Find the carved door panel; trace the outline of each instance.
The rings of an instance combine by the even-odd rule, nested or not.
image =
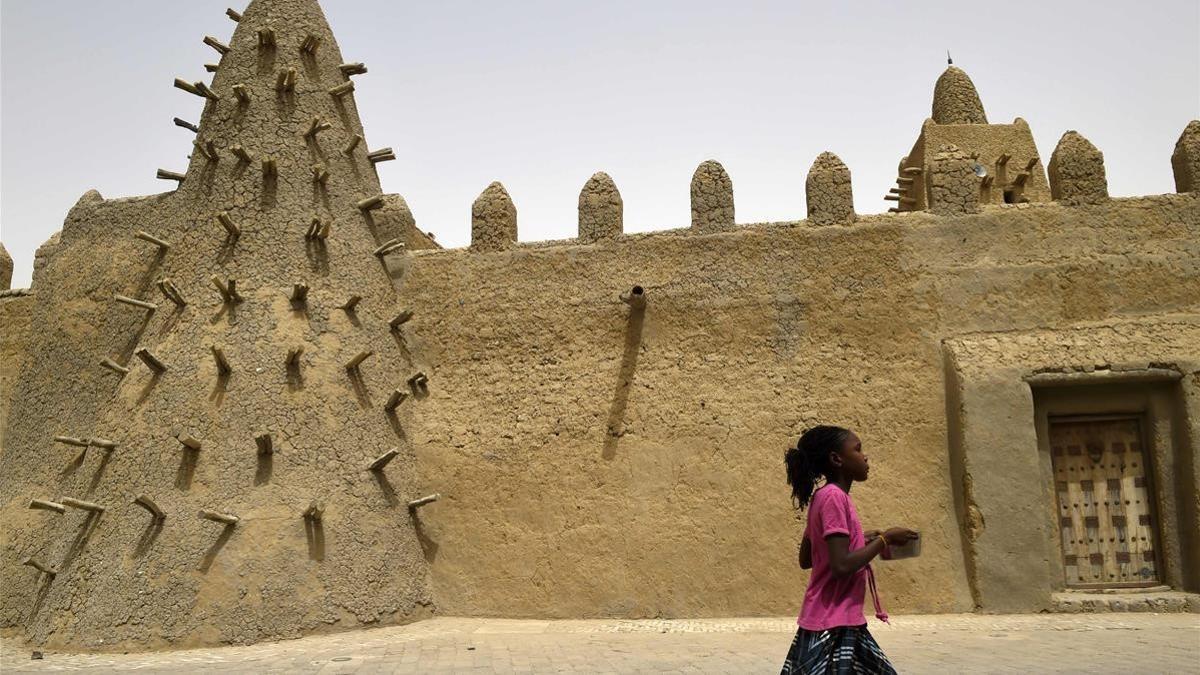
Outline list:
[[[1155,512],[1139,417],[1051,418],[1049,435],[1059,523],[1067,586],[1088,588],[1156,585],[1159,581]]]

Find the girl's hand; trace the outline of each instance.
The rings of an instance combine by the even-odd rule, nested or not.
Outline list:
[[[871,530],[864,533],[864,538],[866,543],[869,543],[875,539],[877,539],[882,535],[881,531],[877,530]]]
[[[919,537],[918,533],[910,529],[901,527],[892,527],[882,534],[884,541],[887,546],[898,546],[903,545]]]

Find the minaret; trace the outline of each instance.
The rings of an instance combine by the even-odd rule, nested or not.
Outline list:
[[[953,65],[949,65],[936,82],[934,91],[932,107],[932,118],[936,124],[988,124],[982,103],[974,84],[966,72]]]
[[[153,627],[154,634],[138,639],[190,642],[249,642],[340,626],[401,622],[429,606],[428,565],[407,502],[422,496],[405,428],[436,398],[437,374],[422,360],[419,337],[423,320],[398,302],[388,263],[403,260],[407,247],[429,243],[410,226],[397,232],[393,215],[410,218],[400,197],[382,194],[374,163],[394,158],[391,150],[370,147],[355,105],[353,77],[367,69],[345,61],[316,0],[255,0],[239,15],[232,39],[204,38],[220,55],[211,84],[178,80],[176,87],[206,100],[198,125],[179,124],[194,145],[186,173],[159,172],[179,184],[176,190],[151,197],[110,201],[85,195],[68,216],[60,248],[38,279],[39,321],[46,335],[41,353],[60,356],[18,382],[0,469],[39,493],[77,497],[106,510],[39,520],[11,532],[23,553],[45,561],[57,572],[42,590],[5,568],[0,579],[0,604],[16,607],[44,594],[28,620],[28,635],[83,647],[121,641],[124,624]]]
[[[974,183],[975,199],[980,206],[1043,201],[1050,201],[1048,182],[1028,124],[1019,117],[1010,124],[990,124],[975,85],[965,71],[950,62],[935,83],[930,118],[926,119],[911,151],[900,162],[895,186],[884,199],[895,203],[892,212],[929,210],[931,182],[929,172],[953,167],[958,172],[963,162],[934,162],[934,157],[944,148],[953,147],[955,155],[961,154],[968,158],[972,177],[953,176],[939,182],[964,186],[967,180]]]

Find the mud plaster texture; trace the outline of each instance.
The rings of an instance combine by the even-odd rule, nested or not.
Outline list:
[[[500,182],[492,182],[472,205],[472,230],[471,249],[480,252],[493,252],[511,248],[516,244],[518,232],[517,225],[517,211],[509,194]]]
[[[1048,167],[1052,198],[1072,204],[1098,203],[1108,198],[1108,190],[1103,155],[1092,143],[1075,131],[1067,131],[1060,139],[1053,153]]]
[[[603,239],[611,239],[623,234],[623,200],[612,178],[604,172],[598,172],[589,179],[581,191],[578,204],[578,237],[581,242],[593,242]]]
[[[1172,164],[1177,192],[1191,192],[1200,191],[1200,120],[1192,120],[1185,128],[1178,140],[1172,155]]]
[[[691,226],[694,231],[702,233],[716,232],[734,227],[735,219],[733,191],[732,181],[721,164],[712,160],[707,160],[699,165],[693,175],[690,187],[691,203]]]
[[[957,214],[974,213],[979,211],[979,179],[973,171],[975,162],[955,146],[947,145],[941,147],[930,163],[928,203],[930,212],[941,214]]]
[[[892,612],[1036,610],[1043,596],[1017,594],[1011,603],[985,591],[1007,572],[976,564],[962,532],[999,549],[998,563],[1048,566],[1047,559],[990,537],[1011,514],[981,486],[971,519],[960,515],[955,467],[989,456],[993,435],[972,436],[951,454],[963,420],[948,413],[947,340],[1125,321],[1141,327],[1200,310],[1200,199],[1194,194],[1153,196],[1074,206],[1054,202],[982,207],[979,213],[868,215],[847,226],[815,227],[804,221],[733,227],[732,189],[723,170],[707,173],[700,213],[719,213],[717,234],[699,228],[587,241],[516,244],[515,211],[505,193],[482,210],[498,249],[437,250],[398,196],[385,196],[367,213],[356,206],[381,192],[364,144],[342,156],[348,137],[363,133],[350,94],[336,99],[327,90],[344,82],[336,45],[312,0],[256,0],[245,12],[211,88],[222,98],[207,105],[199,137],[221,150],[214,164],[197,152],[179,191],[115,201],[89,191],[68,215],[62,231],[38,251],[32,295],[1,298],[0,372],[9,377],[0,481],[0,623],[49,648],[134,649],[248,642],[414,619],[432,613],[515,617],[688,617],[785,614],[798,610],[807,576],[794,563],[804,521],[791,510],[782,468],[783,449],[812,423],[835,421],[859,431],[876,471],[853,494],[868,527],[908,524],[925,537],[921,558],[877,565],[883,598]],[[83,498],[108,508],[100,517],[29,510],[30,498]],[[1036,370],[1063,361],[1016,342],[996,348]],[[383,402],[418,371],[430,378],[389,416]],[[1000,418],[1025,449],[1036,446],[1031,415]],[[113,453],[54,444],[58,434],[114,440]],[[236,278],[244,303],[225,305],[210,282]],[[132,500],[144,493],[168,514],[160,528]],[[154,286],[166,276],[189,302],[178,310]],[[303,238],[314,216],[333,225],[324,244]],[[195,516],[210,508],[240,517],[232,530]],[[156,377],[133,353],[148,347],[169,369]],[[366,464],[393,446],[400,455],[380,474],[367,473]],[[58,568],[53,580],[18,563],[30,554]],[[312,499],[327,505],[319,528],[300,517]],[[1194,372],[1182,392],[1189,421],[1197,418]],[[114,293],[156,302],[154,313],[113,302]],[[410,516],[404,502],[433,492],[442,499]],[[277,48],[259,52],[256,30],[274,25]],[[295,92],[276,92],[277,73],[297,68]],[[379,261],[372,251],[397,237],[409,246]],[[1164,342],[1148,338],[1136,358],[1155,361]],[[222,210],[242,229],[232,242],[215,218]],[[140,229],[171,242],[166,253],[132,235]],[[307,33],[323,38],[312,60],[298,52]],[[1096,341],[1086,360],[1126,358]],[[254,437],[272,433],[275,455],[258,456]],[[221,378],[210,351],[222,347],[233,372]],[[620,302],[635,284],[645,289],[644,308]],[[293,283],[310,285],[307,304],[289,302]],[[255,156],[251,164],[238,164],[228,149],[235,142]],[[98,366],[107,357],[132,369],[123,378]],[[352,378],[344,364],[365,350],[373,352]],[[387,322],[407,307],[414,318],[393,332]],[[278,178],[263,180],[263,155],[276,159]],[[251,104],[240,107],[231,87],[246,84]],[[298,369],[285,366],[287,351],[304,346]],[[331,174],[323,189],[311,177],[317,162]],[[201,440],[199,452],[184,452],[182,434]],[[333,126],[305,138],[314,116]],[[353,294],[363,298],[353,314],[339,309]],[[1024,382],[1008,394],[1029,396]]]
[[[316,2],[309,0],[258,0],[245,11],[210,87],[221,99],[206,104],[196,141],[214,144],[216,161],[196,151],[179,190],[149,197],[108,201],[91,191],[69,212],[60,237],[40,250],[32,298],[19,300],[38,338],[27,342],[13,383],[8,385],[10,324],[6,319],[4,341],[8,420],[0,466],[0,624],[20,627],[39,644],[115,648],[251,642],[350,626],[397,622],[425,616],[432,601],[419,529],[403,504],[416,496],[413,455],[405,433],[422,404],[411,400],[392,417],[382,411],[382,400],[424,366],[406,331],[392,333],[387,322],[400,308],[387,272],[372,250],[405,225],[403,200],[383,200],[393,208],[363,214],[355,203],[381,193],[365,142],[345,156],[348,139],[363,132],[351,93],[337,98],[327,91],[345,82],[340,51]],[[108,509],[96,518],[74,508],[63,515],[26,509],[29,499],[65,496],[96,502]],[[74,448],[52,442],[57,435],[114,440],[116,451]],[[209,279],[236,280],[242,304],[224,304]],[[367,463],[394,445],[401,453],[381,475],[366,472]],[[242,518],[231,529],[197,517],[199,509],[216,509]],[[159,278],[172,280],[189,304],[179,309],[155,288]],[[144,493],[168,514],[160,527],[132,500]],[[18,564],[26,556],[39,557],[60,570],[52,580]],[[313,499],[328,504],[322,524],[314,526],[300,516]],[[168,368],[158,377],[133,354],[146,347]],[[332,225],[325,241],[304,237],[314,217]],[[375,352],[352,378],[343,365],[363,349]],[[113,302],[116,293],[156,303],[153,312]],[[296,70],[295,91],[276,91],[277,73]],[[166,252],[132,236],[141,229],[171,243]],[[258,456],[254,437],[272,433],[275,454]],[[233,371],[220,377],[210,351],[221,347]],[[132,369],[124,378],[98,367],[107,358]],[[215,219],[224,211],[241,230],[234,240]],[[276,47],[260,50],[257,30],[274,29]],[[294,282],[310,286],[307,303],[289,301]],[[186,452],[176,436],[191,435],[203,442],[199,452]],[[297,369],[284,367],[289,348],[305,348]],[[332,126],[313,137],[304,135],[315,117]],[[241,144],[254,160],[240,163],[229,148]],[[339,309],[353,294],[363,298],[353,314]],[[308,35],[321,39],[314,54],[300,52]],[[264,176],[261,159],[276,161],[277,177]],[[313,180],[314,164],[330,172],[324,185]],[[231,89],[241,83],[250,101],[241,105]]]
[[[815,160],[806,178],[806,202],[809,225],[821,225],[850,224],[855,218],[850,170],[837,156],[829,152],[823,152]]]
[[[970,77],[962,69],[950,65],[936,81],[932,109],[932,117],[937,124],[988,124],[987,118],[979,95]]]

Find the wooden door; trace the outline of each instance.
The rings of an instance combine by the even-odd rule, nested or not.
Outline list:
[[[1067,587],[1085,588],[1148,586],[1159,584],[1155,512],[1139,417],[1051,418],[1049,435]]]

